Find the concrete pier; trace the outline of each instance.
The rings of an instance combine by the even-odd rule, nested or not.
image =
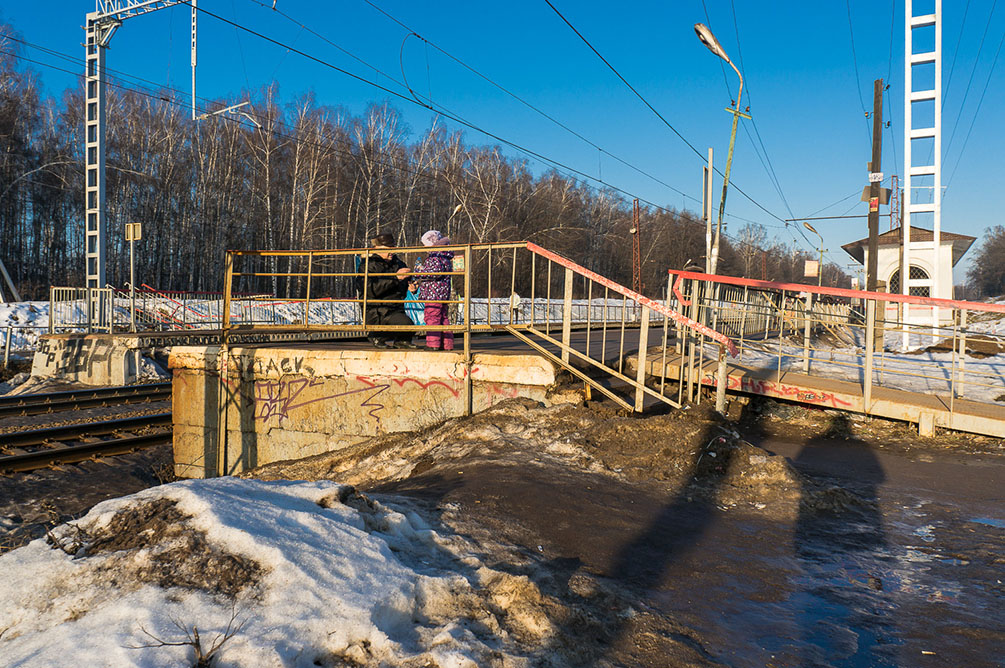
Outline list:
[[[122,385],[135,382],[137,376],[139,355],[145,344],[139,335],[81,334],[50,334],[40,338],[32,363],[32,376],[44,377],[95,386]]]
[[[205,477],[217,474],[219,425],[226,422],[225,474],[237,473],[271,462],[299,458],[344,447],[376,435],[420,429],[466,413],[468,400],[465,379],[467,372],[462,353],[415,350],[373,350],[361,344],[232,347],[225,360],[222,385],[219,346],[175,347],[169,365],[173,374],[173,405],[175,472],[181,477]],[[583,400],[577,391],[555,392],[558,368],[537,354],[506,351],[474,353],[471,368],[471,403],[476,412],[504,399],[521,396],[548,403]]]

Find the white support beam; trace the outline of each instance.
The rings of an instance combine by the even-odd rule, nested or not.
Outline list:
[[[905,0],[904,82],[904,172],[902,271],[901,290],[908,295],[910,287],[918,287],[922,284],[910,279],[910,272],[912,251],[920,249],[921,244],[911,242],[911,229],[915,214],[931,214],[933,219],[932,270],[930,281],[926,281],[932,297],[943,297],[942,281],[947,278],[940,275],[939,251],[941,238],[941,209],[942,187],[941,181],[942,121],[942,1],[934,0],[933,13],[913,16],[913,0]],[[934,121],[931,128],[914,128],[912,101],[933,101]],[[913,164],[911,139],[932,138],[931,164]],[[913,67],[929,63],[934,63],[934,81],[931,88],[914,90]],[[932,51],[914,54],[915,29],[935,27],[934,47]],[[913,177],[931,177],[934,182],[923,187],[912,185]],[[932,309],[934,326],[940,325],[939,309]],[[908,333],[905,329],[902,342],[906,349],[908,343]],[[909,307],[905,305],[904,321],[909,321]]]
[[[95,0],[95,11],[86,15],[85,32],[84,122],[85,204],[85,286],[89,288],[104,288],[106,284],[106,249],[107,245],[105,159],[105,53],[112,36],[125,19],[181,4],[186,4],[185,0]],[[192,13],[193,119],[195,114],[195,0],[192,1]],[[96,304],[91,304],[90,322],[96,327],[105,326],[99,320],[107,310]]]

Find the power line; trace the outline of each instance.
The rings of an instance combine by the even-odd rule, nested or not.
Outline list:
[[[559,120],[526,100],[418,33],[409,26],[370,0],[363,0],[372,8],[426,44],[469,71],[574,136],[602,153],[646,177],[676,193],[696,202],[701,201],[697,198],[684,192],[612,153]],[[259,0],[250,0],[259,4]]]
[[[630,197],[635,197],[632,193],[599,178],[544,155],[481,127],[446,109],[441,105],[430,105],[413,96],[408,96],[335,65],[318,57],[298,49],[241,24],[214,13],[201,7],[196,7],[199,12],[204,13],[220,21],[239,28],[264,40],[352,78],[362,83],[370,85],[395,97],[432,111],[526,154],[547,163],[552,166],[601,184],[605,187]],[[190,0],[181,0],[181,3],[191,5]],[[768,214],[778,218],[765,209]]]
[[[294,135],[273,129],[272,133],[275,137],[314,147],[353,159],[357,157],[351,150],[339,149],[334,146],[303,139]],[[166,97],[162,95],[111,81],[105,81],[106,85],[143,96],[156,101],[166,103],[182,109],[187,109],[187,102]],[[420,169],[415,171],[398,165],[374,159],[375,164],[409,175],[441,182],[455,189],[457,185],[441,176],[430,174]],[[0,54],[6,54],[24,61],[73,75],[79,74],[67,69],[12,52],[0,50]],[[671,215],[672,211],[666,207],[654,203],[640,196],[639,200],[656,211]],[[218,119],[241,126],[245,124],[240,119],[227,116],[213,116]],[[481,195],[481,190],[465,184],[459,188]],[[703,223],[696,221],[690,221],[686,216],[680,216],[679,220],[703,227]],[[742,241],[724,234],[729,239],[739,245],[749,245]],[[261,120],[267,120],[265,116],[252,113],[250,115]],[[61,57],[71,59],[73,57],[57,52],[53,52]],[[167,92],[180,93],[175,89],[165,87]],[[636,197],[627,191],[619,191],[631,197]],[[285,128],[283,123],[275,123],[276,127]],[[738,219],[753,222],[736,216],[731,216]],[[341,143],[347,143],[343,139]],[[32,44],[19,40],[23,43]]]
[[[852,197],[860,196],[861,192],[859,189],[850,194],[836,201],[809,214],[809,216],[814,216],[819,213],[844,202]]]
[[[992,5],[988,20],[984,30],[967,85],[962,102],[961,101],[960,109],[948,142],[943,152],[943,159],[948,156],[959,122],[963,115],[966,101],[970,91],[973,80],[980,57],[997,4],[997,0],[995,0]]]
[[[887,88],[889,88],[892,74],[892,65],[894,38],[896,23],[896,0],[891,3],[891,25],[889,45],[888,66],[886,81]],[[899,162],[896,145],[896,137],[892,127],[892,124],[888,122],[887,124],[893,156],[893,168],[891,172],[896,173]],[[891,95],[886,95],[885,99],[888,111],[888,118],[893,119],[893,114]]]
[[[760,133],[755,119],[751,117],[751,122],[767,163],[767,171],[784,205],[791,216],[795,216],[785,196],[769,155]],[[738,22],[736,14],[734,0],[730,0],[731,11],[733,18],[734,31],[736,39],[741,72],[745,73],[742,51],[738,28]],[[754,145],[749,132],[744,124],[744,129],[752,145]],[[750,93],[750,88],[748,83],[748,100],[752,100]],[[755,145],[755,153],[758,151]]]
[[[550,0],[544,0],[548,5],[569,27],[610,69],[649,109],[653,114],[697,156],[703,164],[707,159],[672,126],[634,86],[593,46],[590,42],[558,9]],[[781,221],[782,217],[771,212],[762,204],[749,195],[739,186],[734,183],[732,188],[745,197],[755,206],[776,220]],[[718,167],[712,166],[718,175],[724,176]]]
[[[868,118],[870,113],[867,111],[862,93],[861,81],[857,61],[857,57],[850,5],[850,1],[846,0],[846,5],[850,39],[856,82],[856,91],[859,97],[861,108],[864,114],[865,127],[868,136],[870,135]]]
[[[752,118],[751,123],[761,145],[760,151],[746,126],[743,127],[748,140],[754,148],[754,152],[768,176],[769,180],[791,216],[795,216],[784,193],[768,153],[756,124]],[[740,43],[740,29],[737,19],[736,7],[733,0],[729,0],[733,13],[733,27],[737,40],[737,53],[739,57],[741,73],[745,73],[743,48]],[[797,244],[806,243],[812,248],[812,242],[801,228],[796,226],[803,241],[793,233],[789,221],[782,221],[786,224],[784,228]],[[726,84],[726,90],[732,96],[733,92],[730,86],[730,80],[726,73],[726,67],[720,57],[719,64],[723,72],[723,80]],[[705,0],[701,0],[701,6],[705,11],[705,16],[711,31],[712,27],[712,18],[709,14],[709,8]],[[750,93],[750,88],[748,84],[748,96],[753,103],[753,97]],[[765,155],[762,159],[762,150]]]
[[[946,185],[947,191],[959,165],[980,111],[984,99],[999,57],[1004,42],[1005,44],[1005,32],[1003,32],[1002,38],[999,43],[984,87],[962,147],[959,155],[952,171]]]
[[[953,58],[946,81],[944,95],[942,101],[942,108],[944,108],[946,99],[948,95],[957,58],[962,40],[966,19],[968,15],[970,4],[970,0],[967,0],[967,2],[961,23],[960,30],[954,52]]]

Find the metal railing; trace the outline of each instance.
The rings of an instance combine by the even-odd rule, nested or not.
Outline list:
[[[217,330],[221,327],[223,307],[223,293],[216,292],[161,291],[144,284],[131,293],[129,289],[110,286],[100,289],[50,287],[50,333],[128,332],[134,328],[141,332],[187,331],[196,330]]]
[[[34,354],[39,337],[49,332],[47,326],[14,325],[8,325],[0,329],[0,359],[3,367],[9,367],[12,355],[23,354]]]
[[[50,291],[49,333],[71,332],[113,332],[115,319],[114,312],[114,290],[110,288],[80,288],[51,286]]]
[[[370,271],[372,249],[344,249],[304,251],[230,251],[225,259],[223,349],[234,335],[253,331],[296,328],[363,333],[452,332],[463,338],[464,363],[471,366],[471,334],[504,329],[558,363],[592,387],[630,410],[642,410],[645,395],[679,406],[679,398],[668,391],[664,380],[657,389],[645,383],[651,327],[662,327],[660,345],[664,359],[670,340],[678,330],[693,330],[726,350],[736,350],[729,338],[675,311],[662,302],[640,295],[531,242],[394,248],[392,252],[413,268],[416,258],[433,250],[453,252],[456,258],[451,272],[409,272],[403,280],[450,277],[452,289],[449,299],[425,301],[445,305],[453,312],[448,325],[373,325],[365,316],[371,309],[404,306],[407,299],[374,299],[369,288],[371,281],[399,276]],[[627,354],[641,349],[634,377],[625,372]],[[610,380],[634,392],[634,401],[628,400],[612,388]],[[470,373],[465,378],[470,407]],[[269,297],[234,295],[238,292]]]
[[[1005,394],[1005,366],[997,355],[1005,353],[1005,304],[971,302],[763,281],[671,270],[668,285],[671,303],[690,312],[693,318],[731,335],[739,347],[739,362],[751,367],[774,370],[779,379],[784,371],[859,383],[866,407],[871,406],[874,386],[943,396],[951,412],[957,398],[993,403]],[[936,310],[939,324],[934,326]]]

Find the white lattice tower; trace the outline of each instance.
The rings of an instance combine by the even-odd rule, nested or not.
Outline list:
[[[939,258],[941,237],[941,183],[942,31],[941,0],[935,0],[932,14],[914,15],[913,0],[905,0],[904,141],[903,240],[903,259],[901,275],[901,289],[904,294],[911,294],[911,288],[928,287],[930,297],[952,296],[944,294]],[[911,243],[911,231],[918,214],[932,214],[933,233],[932,248],[932,272],[929,279],[911,277],[911,264],[912,251],[924,247],[922,243]],[[931,127],[915,127],[915,103],[921,107],[932,104],[934,121]],[[914,53],[915,39],[928,29],[934,29],[934,48],[930,51]],[[934,83],[932,88],[917,89],[916,74],[921,77],[926,66],[934,66]],[[927,154],[924,150],[914,151],[913,141],[931,139],[931,152]],[[914,179],[931,177],[930,198],[923,195],[930,187],[915,185]],[[916,154],[924,160],[931,154],[931,164],[914,164]],[[938,308],[932,308],[934,325],[940,324]],[[909,309],[905,303],[904,321],[910,321]],[[907,331],[904,332],[904,346],[907,346]]]

